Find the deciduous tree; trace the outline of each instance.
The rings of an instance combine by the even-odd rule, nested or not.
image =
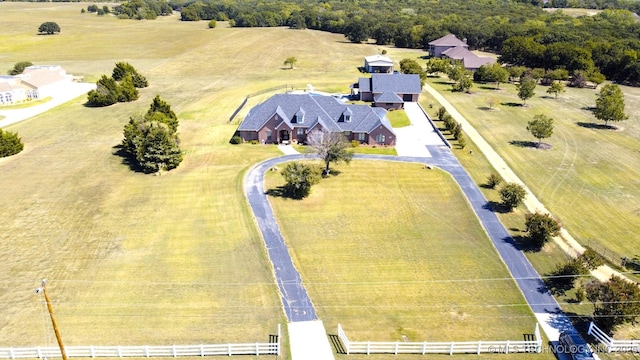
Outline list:
[[[538,139],[538,146],[540,146],[542,139],[550,137],[553,133],[553,120],[554,119],[542,114],[534,115],[534,119],[528,122],[527,129],[532,135]]]
[[[297,60],[295,57],[287,57],[289,58],[285,59],[284,63],[285,67],[287,65],[289,65],[292,70],[295,64],[296,64]]]
[[[525,76],[520,78],[520,83],[516,85],[518,92],[518,97],[523,101],[523,105],[526,105],[526,100],[534,96],[535,92],[535,88],[537,83],[536,80],[529,76]]]
[[[502,205],[508,210],[510,211],[521,204],[524,200],[526,196],[526,191],[522,185],[515,183],[507,183],[499,189],[499,194],[502,201]]]
[[[400,64],[401,72],[405,74],[418,74],[420,79],[421,86],[424,86],[426,79],[427,75],[423,68],[417,61],[413,59],[406,58],[402,60],[401,59]]]
[[[610,332],[622,324],[635,322],[640,313],[640,288],[634,283],[613,275],[607,283],[602,283],[595,281],[586,286],[587,299],[593,303],[594,307],[594,316],[598,325],[605,331]]]
[[[448,71],[448,76],[450,80],[454,81],[454,84],[452,84],[453,91],[468,91],[472,87],[473,83],[471,77],[471,73],[465,69],[461,63],[456,63],[451,66]]]
[[[596,107],[594,111],[594,114],[597,119],[603,120],[607,126],[609,121],[616,122],[625,120],[629,117],[625,113],[625,103],[623,94],[618,85],[612,84],[607,84],[601,89],[596,100]]]
[[[343,134],[338,132],[330,132],[323,129],[321,130],[314,130],[308,134],[307,141],[308,145],[318,154],[325,164],[324,175],[329,174],[330,170],[330,163],[337,163],[341,161],[348,163],[350,162],[353,156],[353,152],[347,150],[351,145]]]
[[[526,221],[525,222],[526,231],[530,241],[535,247],[541,248],[553,237],[558,235],[561,227],[559,223],[552,217],[549,214],[537,212],[533,214],[527,214],[525,217]]]
[[[547,93],[552,94],[554,94],[555,98],[557,98],[559,93],[563,93],[567,90],[565,90],[565,86],[562,82],[558,81],[553,81],[547,90]]]

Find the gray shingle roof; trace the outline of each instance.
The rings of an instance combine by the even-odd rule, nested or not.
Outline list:
[[[421,87],[419,74],[403,74],[395,73],[393,74],[372,74],[371,81],[371,91],[374,93],[380,93],[391,92],[403,94],[420,94],[422,90]]]
[[[383,125],[392,131],[384,109],[375,108],[365,105],[345,104],[330,96],[314,96],[307,94],[277,94],[252,108],[238,128],[239,131],[258,131],[276,114],[291,127],[312,128],[319,123],[327,130],[335,132],[349,131],[356,132],[368,132],[378,126]],[[290,123],[294,116],[304,111],[304,123]],[[344,114],[351,112],[351,122],[344,121]]]
[[[374,101],[377,103],[403,103],[404,101],[396,94],[392,92],[386,92],[381,94],[374,97]]]

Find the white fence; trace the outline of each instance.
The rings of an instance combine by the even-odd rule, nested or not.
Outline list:
[[[616,340],[609,336],[600,329],[592,322],[591,322],[589,326],[588,333],[598,340],[602,345],[604,345],[607,353],[616,352],[636,352],[640,353],[640,340]]]
[[[373,354],[378,353],[397,354],[447,354],[451,355],[459,353],[473,353],[477,354],[484,353],[540,353],[542,349],[542,342],[538,325],[537,323],[534,332],[535,339],[523,341],[486,341],[464,342],[403,342],[399,341],[393,342],[355,342],[349,341],[340,324],[338,326],[338,335],[344,346],[347,354]]]
[[[191,356],[210,356],[223,355],[227,356],[236,355],[280,355],[281,332],[280,325],[278,325],[277,341],[272,343],[219,344],[211,345],[181,345],[159,346],[73,346],[65,347],[65,351],[68,357],[82,357],[86,358],[105,357],[168,357]],[[32,347],[30,348],[0,348],[0,359],[39,358],[62,357],[59,347]]]

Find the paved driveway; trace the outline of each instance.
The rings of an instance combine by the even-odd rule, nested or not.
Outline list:
[[[3,110],[0,106],[0,116],[5,117],[0,122],[0,128],[25,120],[63,104],[73,99],[84,95],[91,90],[96,88],[96,84],[84,83],[70,83],[65,89],[61,89],[52,99],[44,103],[37,105],[19,109],[11,109]]]
[[[445,145],[443,141],[437,133],[424,113],[417,103],[405,103],[405,112],[412,123],[410,126],[399,128],[393,128],[396,135],[396,150],[399,156],[420,157],[432,157],[428,147],[435,145]]]

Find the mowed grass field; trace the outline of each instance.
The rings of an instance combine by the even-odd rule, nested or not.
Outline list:
[[[352,341],[403,341],[403,335],[410,341],[521,340],[522,334],[534,332],[535,318],[462,194],[458,186],[448,174],[439,170],[427,170],[419,164],[361,161],[353,161],[348,165],[339,165],[339,175],[326,178],[313,188],[310,196],[301,201],[271,196],[270,201],[279,220],[279,225],[320,317],[331,333],[340,322]],[[275,172],[268,172],[266,188],[271,189],[283,184],[282,176]]]
[[[603,123],[596,120],[588,108],[594,106],[598,90],[569,88],[556,99],[546,93],[547,87],[537,85],[535,96],[527,101],[528,106],[522,107],[514,85],[501,83],[499,91],[494,89],[494,84],[475,85],[471,94],[453,93],[445,78],[436,79],[430,78],[430,83],[449,99],[506,161],[517,174],[578,241],[585,245],[588,240],[593,240],[622,255],[631,258],[640,256],[640,239],[637,235],[640,230],[640,126],[638,120],[640,113],[640,89],[623,87],[629,120],[616,123],[621,129],[617,131],[600,129],[594,126]],[[554,119],[554,134],[543,141],[553,146],[552,150],[539,150],[526,144],[537,141],[526,129],[527,124],[536,114],[544,114]],[[495,110],[487,110],[487,101],[489,97],[497,98],[499,104]]]
[[[357,80],[363,57],[380,52],[377,46],[348,44],[341,35],[283,29],[231,29],[220,23],[218,29],[207,29],[206,22],[182,23],[176,15],[151,21],[129,21],[80,13],[89,3],[0,3],[0,71],[7,72],[18,61],[62,65],[69,73],[94,83],[103,74],[110,75],[116,61],[127,61],[149,79],[150,87],[142,90],[139,101],[102,108],[85,108],[83,96],[46,113],[3,129],[18,132],[26,146],[18,156],[0,159],[0,215],[4,219],[0,224],[0,346],[55,345],[42,297],[32,292],[45,277],[66,345],[107,345],[168,344],[266,341],[280,323],[286,322],[264,247],[242,194],[242,179],[248,168],[260,160],[279,155],[275,146],[231,146],[227,143],[247,110],[271,94],[253,97],[234,122],[228,120],[246,95],[276,86],[304,88],[308,83],[324,91],[348,91],[348,85]],[[155,94],[170,103],[180,119],[180,137],[185,159],[178,169],[158,176],[135,173],[116,154],[123,127],[131,115],[145,112]],[[63,31],[55,36],[36,36],[38,26],[45,21],[56,21]],[[396,60],[422,53],[414,50],[389,49],[389,55]],[[295,70],[284,70],[283,61],[291,55],[298,59]]]
[[[47,113],[5,128],[20,133],[26,148],[20,155],[0,160],[0,216],[0,256],[0,346],[55,345],[42,297],[32,292],[45,277],[66,345],[140,345],[264,341],[286,322],[269,262],[242,193],[242,180],[248,168],[263,159],[279,155],[275,146],[232,146],[227,143],[247,110],[271,94],[253,97],[232,123],[228,119],[246,95],[276,86],[303,88],[309,83],[319,90],[348,92],[348,85],[357,79],[363,57],[381,51],[380,46],[348,44],[341,35],[283,29],[231,29],[220,23],[218,29],[207,29],[206,22],[183,23],[175,16],[149,21],[126,21],[79,13],[88,3],[0,3],[0,69],[10,70],[17,61],[62,65],[68,72],[92,82],[111,71],[116,61],[128,61],[149,79],[150,87],[142,90],[140,101],[98,109],[86,108],[84,96]],[[296,247],[292,254],[329,333],[340,321],[353,341],[399,339],[403,334],[412,340],[518,339],[533,330],[534,318],[455,186],[445,174],[408,165],[355,162],[314,189],[314,196],[322,195],[326,209],[341,209],[323,220],[322,226],[307,226],[285,231],[305,231],[305,237],[286,236]],[[116,153],[124,125],[131,115],[145,112],[156,93],[169,102],[181,121],[179,132],[186,158],[178,169],[158,176],[133,173]],[[63,32],[54,36],[37,36],[37,27],[44,21],[57,21]],[[386,48],[394,60],[423,55],[422,51]],[[363,203],[351,184],[362,184],[362,197],[385,196],[380,202]],[[329,230],[337,237],[336,221],[351,232],[341,232],[337,241],[323,238]],[[295,70],[289,70],[281,63],[291,55],[298,59]],[[380,228],[373,228],[369,209],[382,217]],[[304,241],[311,228],[317,232],[314,239],[327,247]],[[319,212],[312,205],[305,220]],[[284,216],[281,223],[295,224]]]

